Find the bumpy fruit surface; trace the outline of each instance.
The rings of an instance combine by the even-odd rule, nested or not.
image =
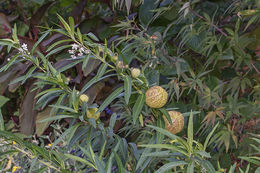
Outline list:
[[[94,118],[96,121],[100,116],[100,112],[96,113],[98,109],[99,108],[89,108],[87,111],[87,117],[90,118]]]
[[[172,124],[170,124],[165,116],[163,117],[165,122],[165,129],[172,133],[172,134],[176,134],[180,132],[183,129],[184,125],[184,117],[180,112],[174,111],[170,111],[168,112],[171,118]]]
[[[154,86],[152,87],[147,90],[145,96],[146,94],[146,103],[149,107],[154,108],[159,108],[163,107],[166,103],[168,98],[168,94],[162,87],[158,86]]]
[[[86,94],[82,94],[81,96],[80,94],[80,99],[82,102],[86,102],[86,104],[89,100],[89,98]]]
[[[131,70],[131,74],[133,78],[135,78],[139,77],[141,72],[140,69],[136,68],[134,68]]]

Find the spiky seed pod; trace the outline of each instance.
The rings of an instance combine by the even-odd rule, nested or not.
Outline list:
[[[168,92],[167,94],[166,90],[159,86],[154,86],[150,88],[146,91],[145,97],[146,95],[146,103],[149,107],[154,108],[159,108],[163,107],[166,103],[168,98]]]
[[[82,102],[86,102],[86,104],[89,100],[89,98],[86,94],[82,94],[81,96],[80,94],[80,99]]]
[[[172,133],[172,134],[176,134],[180,132],[183,129],[184,125],[184,115],[183,117],[182,113],[175,111],[170,111],[168,112],[171,118],[172,124],[169,123],[165,116],[163,116],[165,123],[165,129]]]
[[[87,117],[90,118],[94,118],[96,121],[100,116],[100,112],[96,113],[98,109],[99,108],[89,108],[87,111]]]
[[[132,68],[134,69],[131,69],[131,75],[134,79],[135,78],[139,77],[141,73],[140,69],[136,68]]]

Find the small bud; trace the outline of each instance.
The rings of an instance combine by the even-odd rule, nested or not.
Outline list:
[[[118,56],[114,55],[116,56],[112,56],[111,58],[113,62],[114,61],[117,62],[118,60]]]
[[[89,98],[86,94],[82,94],[81,96],[80,94],[80,99],[82,102],[86,102],[86,104],[89,100]]]
[[[89,108],[87,111],[87,117],[90,118],[94,118],[96,121],[100,116],[100,112],[96,113],[98,109],[99,108]]]
[[[135,78],[139,77],[141,72],[140,69],[136,68],[132,68],[134,69],[131,69],[131,74],[133,78]]]
[[[117,66],[118,68],[123,69],[124,68],[124,64],[123,61],[118,61]]]

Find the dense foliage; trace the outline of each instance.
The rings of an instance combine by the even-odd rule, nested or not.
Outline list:
[[[7,172],[132,172],[138,173],[163,172],[230,172],[260,172],[260,26],[260,0],[254,0],[121,0],[60,0],[56,1],[42,0],[4,1],[0,2],[0,130],[0,171]]]

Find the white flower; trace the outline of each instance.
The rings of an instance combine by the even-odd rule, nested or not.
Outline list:
[[[85,52],[84,48],[82,46],[79,50],[80,53]]]
[[[21,46],[23,50],[28,51],[27,44],[23,43]]]
[[[22,48],[18,48],[19,53],[24,53],[24,50]]]
[[[72,60],[73,59],[74,59],[78,58],[74,55],[71,55]]]
[[[81,52],[77,54],[79,55],[77,56],[83,56],[83,53]]]
[[[69,54],[74,54],[75,52],[75,50],[68,50]]]
[[[10,58],[7,58],[7,61],[10,61]]]
[[[77,50],[79,46],[80,45],[78,45],[74,43],[72,46],[72,50]]]

